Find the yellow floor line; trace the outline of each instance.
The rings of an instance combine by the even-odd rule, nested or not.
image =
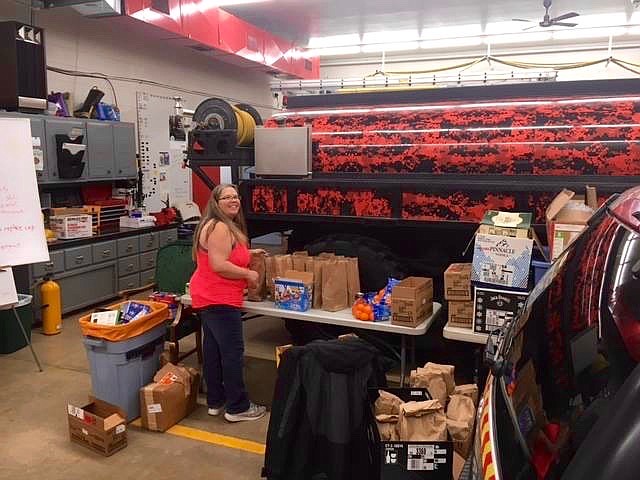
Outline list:
[[[180,425],[175,425],[166,431],[166,433],[195,440],[222,446],[229,448],[246,451],[255,454],[264,455],[265,451],[265,445],[260,443],[201,430]]]

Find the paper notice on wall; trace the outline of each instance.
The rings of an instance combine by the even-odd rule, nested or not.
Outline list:
[[[18,303],[18,298],[13,275],[12,270],[9,266],[5,268],[0,270],[0,308],[4,306],[10,306],[14,305]]]
[[[33,164],[34,160],[30,122],[25,118],[1,118],[0,123],[0,143],[2,150],[0,157],[0,170],[6,174],[0,176],[0,266],[11,266],[49,261],[49,257],[43,224],[35,170]]]

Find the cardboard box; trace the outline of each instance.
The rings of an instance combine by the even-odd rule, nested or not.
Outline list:
[[[466,328],[473,329],[474,306],[474,302],[470,301],[458,302],[450,301],[448,305],[448,325],[455,327]]]
[[[513,320],[523,308],[529,293],[508,291],[483,288],[476,288],[475,290],[473,330],[477,333],[489,333],[495,329],[501,327],[507,322]]]
[[[93,233],[92,224],[92,219],[91,215],[80,214],[76,215],[71,215],[51,216],[49,220],[50,227],[59,239],[71,239],[91,237]]]
[[[473,299],[472,292],[471,280],[472,264],[466,263],[452,263],[444,273],[445,299],[451,301],[470,301]]]
[[[150,430],[159,431],[164,431],[177,423],[192,412],[195,408],[200,380],[200,374],[195,369],[178,366],[168,363],[159,370],[154,377],[154,382],[144,387],[140,391],[141,415],[142,426]]]
[[[274,302],[276,308],[294,311],[307,311],[313,306],[313,288],[314,276],[312,272],[304,272],[289,270],[285,272],[285,277],[279,277],[274,280]]]
[[[452,480],[453,468],[454,447],[452,441],[438,442],[410,441],[382,441],[380,445],[380,452],[382,460],[380,480],[402,480],[413,479],[436,480]],[[426,389],[414,388],[385,388],[384,390],[397,396],[406,402],[411,401],[424,401],[432,399]],[[370,389],[371,408],[377,397],[377,389]]]
[[[391,294],[392,324],[396,325],[409,326],[414,327],[420,324],[433,313],[433,281],[431,278],[417,277],[408,277],[394,287]]]
[[[67,412],[70,440],[75,443],[86,447],[104,456],[109,456],[127,446],[126,413],[118,407],[111,404],[90,396],[89,403],[79,407],[71,404],[67,404]]]
[[[565,189],[558,194],[549,205],[546,211],[547,238],[552,261],[559,256],[568,246],[586,227],[587,223],[597,208],[597,198],[594,187],[587,187],[587,203],[581,198],[575,196],[575,192]]]
[[[532,213],[505,212],[493,210],[490,210],[485,213],[477,233],[520,238],[529,238],[529,233],[532,221]]]
[[[513,288],[527,289],[529,274],[533,245],[533,239],[498,236],[478,233],[475,239],[471,280],[475,282]]]
[[[540,389],[537,384],[535,370],[532,362],[530,359],[517,374],[516,386],[513,396],[513,402],[520,429],[529,442],[533,443],[537,437],[537,433],[546,423],[546,417],[543,409]]]

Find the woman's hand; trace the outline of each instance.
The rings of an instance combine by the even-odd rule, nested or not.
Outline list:
[[[258,282],[259,276],[258,272],[248,269],[247,271],[246,278],[249,287],[252,288],[256,287]]]
[[[265,250],[263,249],[251,249],[250,252],[252,254],[263,254],[267,256],[270,254]]]

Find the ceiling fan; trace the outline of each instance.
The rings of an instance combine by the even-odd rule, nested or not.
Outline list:
[[[552,5],[552,0],[544,0],[543,5],[545,8],[545,14],[542,21],[538,22],[539,27],[563,26],[566,27],[573,27],[577,26],[577,23],[567,22],[563,22],[565,20],[579,16],[579,13],[573,12],[569,12],[558,16],[553,18],[550,17],[549,12]],[[513,21],[526,22],[532,22],[532,20],[528,20],[524,19],[514,18]],[[536,27],[537,25],[532,26],[524,29],[524,30],[528,30]]]

